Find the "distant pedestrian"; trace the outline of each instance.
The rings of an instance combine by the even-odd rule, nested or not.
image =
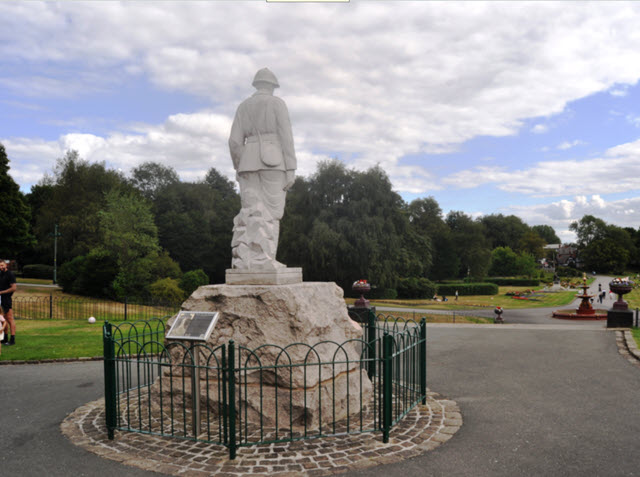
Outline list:
[[[457,289],[456,288],[455,294],[455,298],[456,302],[458,300],[458,296],[459,294]]]
[[[600,293],[602,290],[602,284],[600,284],[598,286],[599,288],[598,289]]]

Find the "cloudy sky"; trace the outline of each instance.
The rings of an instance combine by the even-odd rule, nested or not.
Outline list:
[[[150,159],[175,168],[183,180],[200,180],[212,165],[230,178],[234,177],[226,143],[236,106],[253,91],[251,83],[255,71],[267,65],[277,76],[282,87],[275,91],[289,106],[301,175],[312,174],[318,161],[332,156],[359,170],[380,163],[405,201],[433,195],[445,212],[458,209],[474,216],[493,213],[516,214],[530,225],[551,224],[565,241],[573,239],[567,225],[588,213],[620,226],[640,226],[640,2],[463,2],[353,1],[349,3],[268,3],[264,1],[136,2],[0,2],[0,138],[11,160],[11,174],[26,193],[71,148],[84,158],[126,171]]]

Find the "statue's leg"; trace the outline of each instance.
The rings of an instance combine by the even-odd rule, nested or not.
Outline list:
[[[275,260],[278,245],[280,226],[280,220],[283,215],[286,197],[286,193],[283,189],[286,182],[286,175],[284,171],[261,171],[260,177],[265,205],[271,216],[270,226],[271,234],[271,253],[273,264],[276,268],[286,267]]]

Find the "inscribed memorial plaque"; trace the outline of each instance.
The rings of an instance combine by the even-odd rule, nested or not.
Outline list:
[[[166,336],[167,339],[178,339],[194,341],[206,341],[211,333],[218,319],[219,312],[200,312],[180,311]]]

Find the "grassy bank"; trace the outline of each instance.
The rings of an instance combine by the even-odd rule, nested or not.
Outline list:
[[[34,360],[89,357],[101,356],[103,352],[102,347],[102,322],[91,324],[85,321],[49,320],[17,320],[16,346],[2,346],[1,361],[14,360]]]

